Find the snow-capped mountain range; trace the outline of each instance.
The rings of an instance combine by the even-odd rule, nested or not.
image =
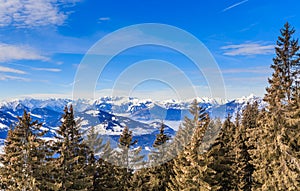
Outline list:
[[[9,127],[14,125],[18,121],[17,116],[21,116],[24,110],[30,112],[33,119],[43,123],[43,128],[48,130],[47,137],[53,137],[56,129],[61,123],[60,119],[63,114],[63,110],[66,105],[72,103],[75,110],[76,119],[79,119],[82,130],[85,131],[92,126],[102,135],[109,136],[117,142],[118,136],[126,125],[132,130],[134,137],[139,140],[139,145],[145,147],[155,140],[155,135],[159,132],[159,128],[162,120],[167,126],[166,131],[170,136],[174,135],[182,119],[186,116],[190,116],[188,109],[192,100],[188,100],[180,101],[174,100],[154,101],[150,99],[143,99],[119,97],[103,97],[93,101],[89,100],[79,100],[73,101],[69,99],[34,99],[30,98],[7,101],[0,102],[0,145],[6,137]],[[205,98],[197,98],[200,105],[206,108],[212,117],[217,117],[224,118],[229,113],[233,115],[237,111],[241,111],[244,106],[249,102],[257,101],[262,108],[265,104],[262,99],[253,95],[233,100],[228,100]]]

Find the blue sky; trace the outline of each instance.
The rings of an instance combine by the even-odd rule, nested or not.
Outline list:
[[[296,30],[295,37],[300,37],[300,15],[299,10],[300,4],[299,0],[273,0],[215,0],[205,1],[153,0],[149,1],[131,0],[126,1],[120,0],[93,1],[89,0],[0,0],[0,84],[1,90],[0,99],[15,98],[27,96],[38,97],[72,97],[72,92],[77,70],[86,52],[99,40],[106,35],[121,28],[136,24],[147,23],[160,23],[174,26],[189,32],[205,44],[215,59],[224,77],[227,99],[250,95],[252,93],[263,97],[267,83],[267,79],[271,74],[270,65],[274,56],[274,48],[279,32],[285,22],[289,21]],[[172,64],[188,77],[199,96],[211,96],[208,85],[203,76],[189,59],[177,52],[164,47],[154,46],[142,46],[128,49],[115,57],[104,69],[97,82],[95,92],[96,96],[110,95],[115,83],[122,73],[137,62],[148,59],[162,60]],[[168,83],[148,78],[143,80],[131,89],[130,96],[148,97],[158,99],[164,99],[178,96]],[[134,75],[145,75],[148,69],[146,66]],[[120,43],[133,38],[120,37]],[[170,70],[158,61],[162,65],[157,70]],[[169,72],[164,72],[172,78],[179,77]],[[121,81],[116,87],[121,87],[122,83],[130,82],[130,80]]]

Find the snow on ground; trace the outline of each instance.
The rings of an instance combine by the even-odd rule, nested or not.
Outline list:
[[[139,127],[135,127],[133,133],[134,136],[146,134],[150,134],[156,129],[147,129]]]
[[[103,124],[99,124],[95,126],[95,131],[101,135],[120,135],[122,131],[120,130],[122,130],[121,127],[117,126],[114,127],[114,131],[110,130],[112,129],[107,130],[105,125]]]
[[[41,119],[43,117],[41,115],[30,113],[30,116],[35,117]]]
[[[81,121],[80,125],[84,126],[89,124],[88,120],[85,120]]]
[[[11,115],[11,116],[16,118],[18,117],[9,111],[6,112]]]
[[[179,127],[179,125],[183,122],[181,121],[176,121],[164,120],[163,123],[171,128],[175,131],[177,131]],[[147,122],[146,120],[147,124],[148,124],[153,127],[156,127],[156,124],[154,123],[161,123],[161,121],[155,120],[148,120]],[[144,123],[146,122],[142,120],[136,120],[142,123]]]
[[[0,124],[0,129],[4,129],[8,128],[8,126],[1,123]]]
[[[48,131],[49,129],[45,127],[40,127],[40,130],[44,131]]]
[[[4,154],[4,139],[0,139],[1,144],[0,147],[0,155]]]
[[[85,113],[91,115],[96,116],[101,112],[97,110],[88,110],[90,111],[86,111]]]
[[[177,131],[179,127],[179,125],[183,122],[181,121],[166,121],[168,120],[164,121],[164,125],[165,124],[171,128],[175,131]]]

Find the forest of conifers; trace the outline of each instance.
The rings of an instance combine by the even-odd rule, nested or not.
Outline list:
[[[85,136],[80,130],[80,125],[75,121],[72,106],[65,108],[62,123],[56,130],[56,139],[43,139],[44,133],[41,123],[31,120],[30,114],[25,111],[23,116],[19,117],[19,122],[9,130],[4,147],[4,152],[1,156],[0,179],[0,185],[3,190],[12,191],[54,191],[89,190],[93,191],[110,190],[151,190],[160,191],[167,190],[176,191],[187,190],[212,191],[219,190],[225,191],[236,190],[295,191],[300,189],[300,58],[298,40],[293,37],[295,30],[287,22],[280,32],[275,48],[275,54],[272,65],[272,75],[268,80],[268,85],[264,99],[267,106],[263,108],[259,108],[257,103],[248,103],[244,109],[236,113],[234,118],[228,114],[225,120],[211,119],[204,109],[195,101],[191,104],[190,111],[192,118],[185,118],[174,137],[169,137],[165,134],[163,123],[153,145],[155,149],[151,151],[146,161],[140,149],[132,149],[136,143],[129,128],[125,127],[119,139],[118,149],[112,149],[109,142],[105,143],[92,126]]]

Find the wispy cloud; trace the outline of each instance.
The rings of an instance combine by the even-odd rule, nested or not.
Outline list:
[[[101,17],[97,20],[102,21],[106,21],[110,20],[110,17]]]
[[[243,73],[248,73],[265,74],[269,74],[271,70],[269,67],[254,67],[252,68],[236,68],[226,69],[222,70],[223,75],[224,74],[228,74]]]
[[[98,20],[98,22],[99,24],[105,22],[107,22],[112,18],[108,17],[100,17]]]
[[[249,55],[257,55],[268,54],[272,54],[274,51],[274,45],[266,45],[262,43],[256,42],[252,42],[254,43],[246,43],[233,45],[229,45],[221,47],[222,50],[224,50],[224,52],[223,54],[228,56]]]
[[[27,82],[32,81],[30,79],[17,76],[6,75],[2,75],[1,73],[0,77],[0,81],[11,80],[23,81]]]
[[[62,11],[63,7],[68,6],[73,6],[77,2],[81,0],[13,0],[15,1],[0,0],[0,27],[6,26],[10,26],[10,25],[23,28],[29,28],[38,26],[57,25],[62,25],[66,19],[69,13]]]
[[[24,71],[12,68],[0,66],[0,72],[10,73],[21,74],[26,74],[26,72]]]
[[[55,63],[57,64],[55,65],[61,65],[65,63],[61,61],[59,61]]]
[[[222,12],[225,12],[233,8],[245,3],[249,1],[250,0],[246,0],[239,2],[232,5],[222,10]]]
[[[10,44],[0,43],[0,62],[4,62],[14,60],[48,60],[48,58],[41,55],[36,51],[32,48],[28,46],[20,45],[12,45]]]
[[[75,85],[79,80],[78,80],[65,84],[60,84],[60,86],[65,87],[71,87]]]
[[[33,67],[32,69],[37,71],[41,71],[54,72],[61,72],[61,69],[57,68],[37,68]]]
[[[257,82],[261,83],[259,84],[266,83],[267,81],[267,77],[261,76],[258,77],[256,76],[252,77],[237,77],[227,78],[226,81],[231,82],[235,81],[236,82],[243,84],[253,84]],[[249,87],[251,87],[250,85]]]
[[[258,22],[251,24],[248,26],[240,30],[239,32],[243,32],[247,31],[251,29],[257,25],[258,25]]]

